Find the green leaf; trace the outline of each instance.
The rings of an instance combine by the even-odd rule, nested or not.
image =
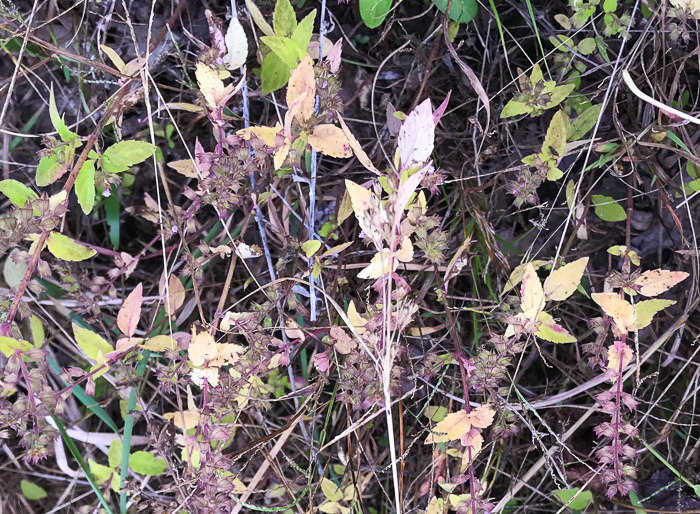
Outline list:
[[[28,500],[33,501],[40,500],[47,497],[47,493],[44,489],[37,485],[33,483],[26,480],[21,480],[21,490],[24,497]]]
[[[291,36],[291,38],[306,55],[313,31],[313,27],[317,11],[315,9],[305,17],[294,30]],[[299,57],[303,59],[303,55]]]
[[[265,58],[262,64],[261,70],[262,92],[264,96],[280,89],[286,85],[290,79],[291,71],[290,67],[283,62],[276,54],[270,53]]]
[[[636,326],[636,330],[640,330],[648,326],[651,322],[654,316],[660,311],[676,303],[674,300],[652,299],[650,300],[646,300],[639,302],[634,305]]]
[[[110,195],[104,200],[104,205],[106,220],[109,230],[109,238],[115,250],[119,250],[120,234],[120,204],[118,196],[118,192],[116,186],[112,183],[110,190]],[[124,178],[131,176],[127,174]]]
[[[23,340],[19,340],[9,337],[4,336],[0,336],[0,350],[5,356],[9,358],[16,350],[24,351],[28,351],[32,349],[32,345],[28,342]]]
[[[450,13],[450,19],[460,23],[468,23],[475,17],[478,11],[477,1],[473,0],[452,0],[452,3]],[[447,8],[448,0],[436,0],[435,4],[441,12],[445,13]]]
[[[320,248],[322,244],[320,240],[312,239],[314,240],[309,240],[302,244],[301,248],[307,258],[307,259],[313,256]]]
[[[297,26],[296,15],[289,0],[277,0],[273,16],[273,25],[276,36],[290,36]]]
[[[35,315],[31,315],[29,319],[30,323],[30,328],[32,336],[33,342],[33,346],[40,349],[44,342],[45,338],[45,333],[42,322],[39,317]]]
[[[564,52],[568,52],[570,48],[575,48],[576,46],[574,42],[570,37],[562,35],[557,35],[549,38],[550,43],[553,45],[555,50]]]
[[[597,120],[601,112],[602,104],[598,104],[590,107],[583,112],[567,127],[567,141],[570,142],[576,141],[585,135],[590,130],[594,127]]]
[[[110,446],[108,456],[109,462],[109,466],[114,469],[116,469],[120,466],[122,457],[122,453],[123,445],[119,439],[114,439]]]
[[[578,488],[573,488],[569,489],[565,489],[553,491],[560,501],[565,504],[572,498],[575,498],[567,506],[573,510],[582,510],[586,508],[592,499],[592,493],[589,491],[584,491],[579,493],[580,489]]]
[[[546,109],[549,109],[557,105],[567,98],[570,93],[575,89],[575,84],[570,84],[566,85],[560,86],[555,87],[551,94],[551,98],[550,102],[546,104]]]
[[[597,44],[595,38],[584,38],[578,45],[578,51],[584,55],[588,55],[595,51]]]
[[[95,184],[94,180],[95,172],[95,160],[87,160],[82,166],[75,183],[75,192],[79,203],[82,209],[85,214],[90,214],[94,206],[95,200]]]
[[[104,171],[111,173],[117,173],[125,171],[134,165],[144,161],[155,153],[156,147],[150,143],[141,141],[122,141],[107,148],[102,156],[102,160]]]
[[[611,13],[617,10],[617,0],[604,0],[603,7],[605,13]]]
[[[113,474],[114,470],[107,466],[102,465],[96,462],[89,458],[88,463],[91,471],[93,475],[98,482],[102,484],[107,482]]]
[[[359,0],[359,8],[362,19],[366,26],[371,29],[375,28],[381,25],[387,16],[391,8],[392,0]]]
[[[92,257],[97,253],[94,249],[81,245],[72,239],[62,234],[55,232],[50,232],[47,243],[49,251],[57,258],[62,260],[74,262],[79,262]]]
[[[104,355],[114,350],[114,348],[104,339],[98,334],[90,330],[73,323],[72,325],[73,331],[76,341],[87,357],[94,361],[96,361],[100,352]]]
[[[625,210],[611,197],[603,195],[592,195],[592,201],[594,205],[596,215],[597,215],[604,221],[611,222],[624,221],[627,217]]]
[[[542,153],[546,160],[553,160],[556,162],[563,156],[566,146],[566,128],[568,124],[568,118],[564,112],[560,110],[556,112],[549,125],[542,148]]]
[[[7,196],[11,203],[19,207],[23,207],[28,199],[37,199],[38,196],[35,192],[25,185],[18,181],[10,179],[0,181],[0,192],[6,196]]]
[[[500,118],[505,118],[517,116],[530,113],[532,112],[532,108],[527,105],[524,102],[518,101],[514,98],[509,101],[504,107],[500,115]]]
[[[65,142],[73,141],[77,139],[77,134],[69,130],[63,119],[59,114],[57,110],[53,88],[53,83],[50,90],[49,109],[50,118],[53,126],[58,133],[61,139]]]
[[[565,329],[561,325],[557,324],[549,314],[543,311],[539,313],[538,320],[540,324],[535,335],[543,340],[559,344],[564,343],[573,343],[577,341],[577,339]]]
[[[273,36],[261,36],[261,41],[270,48],[275,55],[285,64],[291,69],[296,68],[300,59],[300,49],[296,42],[287,37]]]
[[[327,478],[324,477],[321,482],[321,488],[324,495],[329,501],[333,502],[337,502],[343,499],[343,493],[341,489],[333,482]]]
[[[43,157],[40,161],[36,171],[36,182],[37,186],[44,187],[49,185],[57,180],[65,173],[67,166],[63,163],[58,161],[58,152],[56,151],[50,155]]]
[[[442,406],[429,406],[425,408],[424,414],[426,417],[434,422],[438,423],[444,419],[447,413],[447,408]]]
[[[162,459],[156,459],[154,455],[145,451],[138,451],[131,454],[129,465],[132,470],[139,474],[153,476],[162,475],[167,467],[166,462]]]

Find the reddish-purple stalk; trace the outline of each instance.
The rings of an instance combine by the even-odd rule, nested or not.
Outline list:
[[[36,405],[33,391],[31,385],[29,374],[23,359],[22,354],[20,350],[15,350],[15,358],[19,359],[20,367],[21,371],[25,381],[27,389],[27,395],[28,395],[31,407],[31,413],[33,420],[33,424],[32,431],[35,432],[38,430],[38,419]]]

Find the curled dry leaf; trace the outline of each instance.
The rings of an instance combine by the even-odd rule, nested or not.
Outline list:
[[[117,317],[117,324],[122,333],[128,337],[132,337],[136,330],[141,313],[142,295],[142,283],[139,283],[124,301]]]
[[[299,110],[299,116],[303,122],[312,117],[314,112],[316,89],[316,84],[313,64],[311,59],[307,54],[292,73],[288,85],[286,97],[287,105],[292,105],[293,101],[299,97],[303,92],[307,94]]]
[[[166,313],[170,316],[174,315],[177,310],[183,305],[186,297],[185,289],[180,280],[176,275],[169,275],[167,290],[164,286],[164,282],[163,277],[161,277],[160,286],[160,295],[163,300],[164,306]]]

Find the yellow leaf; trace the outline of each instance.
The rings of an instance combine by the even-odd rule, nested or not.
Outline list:
[[[341,158],[347,158],[352,156],[351,148],[348,139],[340,128],[331,124],[322,124],[316,126],[308,137],[309,144],[317,151],[329,156]]]
[[[621,368],[624,369],[631,360],[633,355],[632,349],[627,344],[617,341],[608,348],[608,366],[607,371],[613,376],[612,381],[615,382]]]
[[[461,438],[461,442],[465,447],[462,456],[462,460],[460,469],[462,473],[468,468],[469,463],[473,461],[481,450],[483,445],[483,436],[475,429],[471,429]]]
[[[502,292],[505,293],[519,284],[522,280],[526,268],[530,263],[534,268],[535,270],[539,269],[546,262],[542,260],[536,260],[529,263],[521,264],[515,267],[511,273],[509,278]]]
[[[121,73],[125,73],[126,65],[119,55],[111,48],[105,45],[100,45],[100,48],[105,55],[111,60],[114,65]]]
[[[485,428],[489,427],[492,423],[495,415],[495,411],[491,407],[487,405],[481,405],[473,409],[469,414],[469,419],[472,425],[473,426],[479,428]]]
[[[370,199],[372,195],[369,190],[349,180],[345,180],[346,189],[350,197],[353,209],[358,220],[361,220],[365,214],[371,207]]]
[[[360,271],[357,276],[362,279],[376,279],[382,277],[395,270],[398,266],[398,260],[392,259],[390,250],[385,248],[380,252],[376,253],[371,260],[369,265]]]
[[[348,306],[347,316],[349,320],[357,332],[360,335],[366,332],[366,330],[364,327],[368,322],[363,318],[359,314],[353,301],[351,300]]]
[[[289,143],[285,141],[285,144],[277,150],[275,151],[273,161],[274,166],[275,170],[281,169],[289,153],[291,147]]]
[[[186,410],[181,414],[180,412],[164,413],[163,418],[169,421],[172,420],[176,427],[177,427],[184,432],[197,426],[199,421],[199,412],[195,410]],[[184,427],[183,424],[183,416],[184,418]]]
[[[163,280],[164,276],[161,276],[161,281],[159,285],[160,294],[163,298],[164,307],[167,314],[172,316],[183,304],[186,297],[185,289],[180,280],[176,275],[173,274],[169,276],[167,290],[165,289]]]
[[[264,141],[267,146],[276,147],[276,135],[283,129],[279,122],[273,127],[262,126],[258,127],[250,127],[237,131],[237,135],[248,141],[251,139],[251,135],[254,135]]]
[[[343,494],[339,487],[333,482],[327,478],[324,477],[321,482],[321,488],[324,495],[328,500],[332,502],[336,502],[342,500]]]
[[[247,59],[248,53],[248,42],[246,34],[234,11],[234,17],[232,17],[225,36],[225,41],[227,52],[223,59],[225,67],[229,70],[237,69],[244,65]]]
[[[191,178],[197,178],[198,176],[196,167],[194,163],[191,159],[186,159],[182,160],[172,161],[166,165],[184,176]]]
[[[175,340],[171,337],[167,335],[158,335],[144,342],[141,346],[146,349],[155,352],[162,352],[167,349],[172,350],[178,350],[179,346]]]
[[[286,99],[287,105],[291,105],[296,98],[300,97],[305,91],[307,95],[302,103],[298,113],[302,121],[308,120],[312,116],[314,112],[316,89],[316,84],[313,64],[311,59],[307,54],[292,73],[288,85]]]
[[[567,264],[552,272],[549,278],[545,292],[546,296],[555,301],[562,301],[567,299],[576,289],[580,283],[582,277],[588,262],[588,257],[584,257],[568,264]]]
[[[229,84],[228,86],[224,86],[223,82],[219,77],[218,73],[207,65],[200,61],[196,65],[195,73],[199,87],[209,107],[213,109],[222,107],[222,103],[230,97],[234,92],[234,84]]]
[[[551,315],[543,311],[539,313],[538,318],[539,324],[535,333],[536,336],[547,341],[557,343],[571,343],[576,342],[577,339],[564,328],[555,322]]]
[[[535,312],[545,305],[542,302],[544,295],[543,289],[534,267],[531,263],[528,263],[524,270],[521,287],[521,304],[522,310],[527,319],[531,321],[535,319]]]
[[[652,296],[656,296],[663,293],[685,279],[689,276],[686,272],[657,269],[647,271],[635,280],[634,284],[639,287],[639,292],[643,295],[648,297]]]
[[[626,333],[635,328],[635,312],[633,307],[630,303],[613,293],[595,293],[590,296],[601,308],[603,312],[613,319],[619,332]]]
[[[259,9],[255,3],[251,0],[246,0],[246,5],[250,13],[251,17],[255,23],[264,35],[269,36],[275,36],[274,30],[267,22]]]
[[[194,366],[200,367],[204,366],[205,362],[209,361],[215,358],[217,353],[217,346],[213,338],[210,333],[205,331],[197,334],[190,343],[188,350],[188,356]],[[194,331],[194,326],[192,330]]]
[[[351,148],[355,155],[363,166],[370,171],[378,175],[382,175],[373,164],[345,123],[342,116],[338,115],[339,122]]]
[[[397,259],[402,262],[410,262],[413,258],[414,251],[412,243],[409,237],[404,237],[401,246],[399,250],[394,254]]]
[[[426,444],[435,443],[446,442],[459,439],[471,429],[471,423],[469,416],[465,410],[461,410],[457,412],[448,414],[445,418],[434,427],[425,442]]]
[[[128,337],[133,336],[137,328],[141,313],[142,297],[142,283],[139,283],[127,297],[124,301],[121,308],[118,313],[117,318],[117,327]]]
[[[218,367],[232,364],[239,360],[241,354],[247,350],[243,346],[225,343],[217,343],[216,348],[216,355],[209,363],[209,365]]]

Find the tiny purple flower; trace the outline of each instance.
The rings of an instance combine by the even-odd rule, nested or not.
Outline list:
[[[223,58],[221,57],[217,57],[215,58],[215,62],[218,66],[219,65],[223,64]]]

